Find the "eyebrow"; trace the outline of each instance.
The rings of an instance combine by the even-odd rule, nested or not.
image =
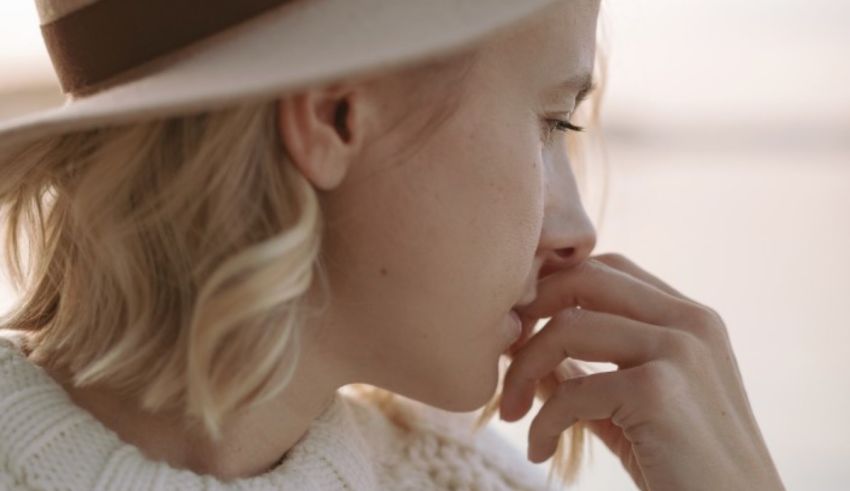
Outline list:
[[[558,100],[564,92],[576,92],[576,106],[586,99],[588,95],[594,91],[598,85],[591,72],[584,72],[562,81],[548,91],[551,100]]]

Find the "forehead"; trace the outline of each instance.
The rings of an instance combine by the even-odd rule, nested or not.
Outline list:
[[[599,0],[559,0],[514,28],[494,38],[484,47],[482,55],[503,74],[521,81],[550,84],[592,71],[594,60]]]

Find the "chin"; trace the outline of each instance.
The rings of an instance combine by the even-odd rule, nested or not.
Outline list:
[[[498,387],[500,373],[499,373],[498,357],[485,372],[475,379],[459,377],[451,381],[451,385],[447,385],[440,393],[441,397],[437,400],[426,402],[429,404],[448,411],[459,412],[466,412],[475,411],[485,406],[493,397]],[[466,373],[472,374],[472,371]]]
[[[413,387],[405,387],[406,390],[395,390],[391,388],[386,388],[403,396],[440,409],[453,412],[469,412],[478,410],[485,406],[493,397],[498,386],[499,373],[498,364],[494,362],[492,368],[486,373],[482,373],[477,377],[455,377],[449,380],[443,380],[444,383],[433,386],[418,384]],[[468,376],[472,374],[471,370],[467,372]]]

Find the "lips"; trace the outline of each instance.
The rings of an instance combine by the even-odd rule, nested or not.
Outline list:
[[[520,317],[522,324],[521,336],[508,348],[505,353],[512,354],[523,346],[533,334],[533,330],[536,320],[528,320],[519,312],[523,307],[532,303],[537,297],[537,287],[539,270],[543,265],[542,261],[535,257],[528,279],[525,290],[520,300],[514,305],[513,310]]]
[[[526,318],[517,312],[522,322],[522,332],[518,339],[507,349],[505,353],[512,356],[520,349],[524,346],[527,341],[532,337],[534,325],[536,324],[536,320]]]

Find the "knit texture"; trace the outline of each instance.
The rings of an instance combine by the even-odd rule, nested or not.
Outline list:
[[[331,404],[315,421],[278,466],[262,475],[225,481],[149,459],[136,447],[122,441],[117,434],[72,401],[63,388],[41,368],[28,360],[21,349],[20,338],[10,331],[0,331],[0,491],[193,490],[537,490],[547,489],[546,474],[541,468],[527,461],[524,455],[489,425],[473,434],[471,428],[476,414],[444,411],[399,396],[399,403],[414,407],[421,417],[412,420],[413,430],[408,432],[394,424],[377,408],[362,400],[337,392]]]

